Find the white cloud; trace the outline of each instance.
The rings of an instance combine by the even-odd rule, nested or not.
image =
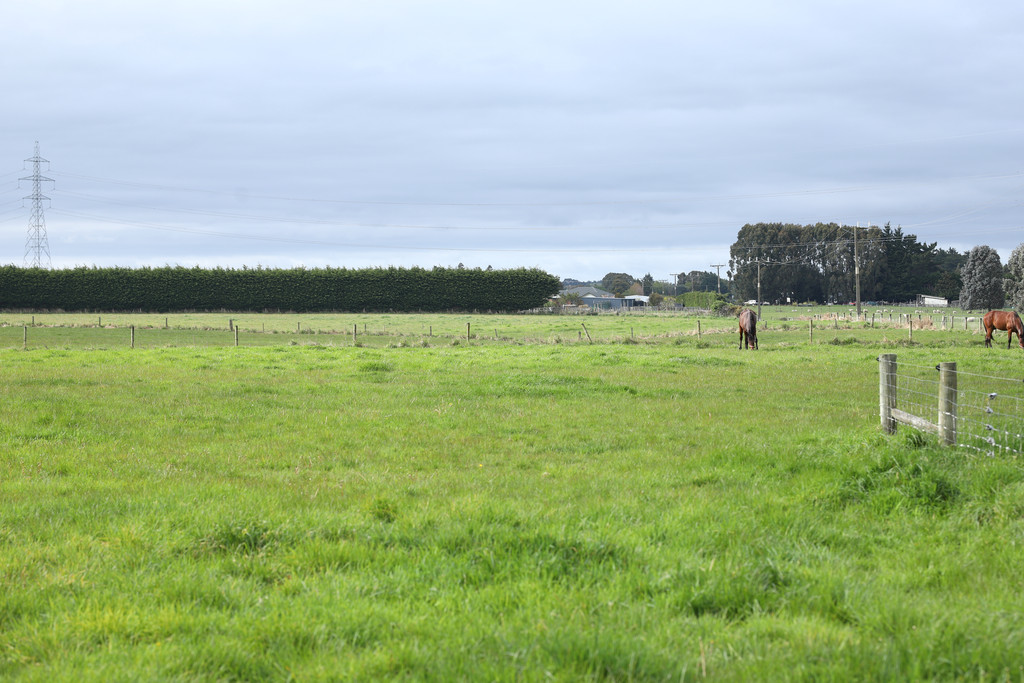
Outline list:
[[[894,223],[926,240],[963,249],[983,240],[1006,254],[1021,240],[1019,202],[1022,92],[1013,85],[1024,56],[1024,11],[1015,3],[942,2],[923,8],[889,3],[780,3],[560,2],[243,2],[125,3],[17,2],[2,30],[14,62],[0,77],[9,104],[0,115],[0,203],[19,200],[27,188],[9,184],[38,139],[56,182],[46,216],[54,263],[277,265],[540,265],[563,277],[598,278],[608,271],[667,273],[700,269],[724,260],[740,226],[762,220]],[[21,223],[0,205],[0,262],[21,263],[28,212]]]

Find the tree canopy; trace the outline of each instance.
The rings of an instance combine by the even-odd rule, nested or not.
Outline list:
[[[707,292],[717,292],[719,285],[717,273],[694,270],[687,273],[679,273],[676,279],[676,290],[678,293],[706,291]],[[723,291],[727,291],[726,282],[722,281]]]
[[[618,296],[623,296],[636,281],[634,277],[626,273],[620,273],[610,272],[605,275],[601,282],[601,288]]]
[[[1024,243],[1020,243],[1013,251],[1007,262],[1005,271],[1004,290],[1006,298],[1006,305],[1011,307],[1019,313],[1024,313]]]
[[[775,223],[758,223],[744,225],[730,251],[729,275],[733,282],[733,291],[741,299],[758,298],[758,281],[760,281],[760,299],[770,301],[811,301],[840,302],[853,301],[856,297],[858,270],[862,300],[908,301],[920,294],[932,294],[955,298],[959,287],[957,269],[965,258],[954,249],[936,250],[936,244],[919,243],[915,235],[904,234],[900,227],[858,227],[829,223],[802,225]]]
[[[997,252],[986,244],[971,249],[962,270],[962,278],[963,284],[960,296],[961,307],[968,309],[994,309],[1002,307],[1005,302],[1005,293],[1003,283],[1003,269]]]

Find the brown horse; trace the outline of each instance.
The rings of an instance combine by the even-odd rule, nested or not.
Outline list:
[[[747,348],[756,350],[758,348],[756,328],[757,316],[751,309],[743,309],[739,315],[739,319],[740,349]]]
[[[992,343],[992,334],[995,329],[1004,330],[1008,332],[1008,349],[1010,348],[1014,333],[1017,334],[1020,347],[1024,350],[1024,325],[1019,315],[1014,311],[990,311],[983,317],[982,321],[986,334],[985,343],[986,347],[991,347]]]

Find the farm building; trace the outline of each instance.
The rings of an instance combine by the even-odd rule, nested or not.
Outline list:
[[[577,294],[581,296],[582,304],[592,308],[610,309],[614,310],[644,306],[648,305],[649,296],[633,295],[622,297],[617,297],[612,293],[589,286],[578,286],[561,290],[558,296],[563,297],[569,294]]]
[[[613,296],[607,297],[601,297],[589,295],[585,295],[582,300],[584,304],[592,308],[613,309],[625,309],[643,306],[647,305],[647,296],[631,296],[619,298]]]
[[[920,306],[943,307],[947,307],[949,304],[948,300],[942,297],[918,294],[915,305]]]
[[[578,294],[582,297],[590,296],[597,297],[605,297],[609,298],[614,297],[614,294],[591,286],[575,286],[561,290],[558,296],[564,296],[570,294]]]

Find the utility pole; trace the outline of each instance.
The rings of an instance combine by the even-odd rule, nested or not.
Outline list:
[[[757,260],[757,305],[758,309],[757,312],[757,316],[758,320],[761,320],[761,303],[762,299],[761,294],[761,260]]]
[[[673,296],[678,295],[678,276],[682,273],[670,273],[670,275],[673,279]]]
[[[861,304],[860,271],[858,249],[858,234],[860,226],[859,227],[859,221],[854,231],[854,243],[855,277],[856,305],[858,321],[860,320],[862,311]]]
[[[716,268],[717,276],[717,289],[719,296],[721,293],[721,289],[720,268],[726,264],[712,264],[710,267]]]
[[[33,193],[24,199],[32,199],[32,209],[29,226],[24,259],[26,267],[43,268],[51,268],[51,263],[43,209],[43,201],[50,199],[41,193],[41,182],[54,182],[49,178],[41,175],[41,163],[50,163],[39,156],[39,144],[36,140],[35,147],[35,153],[33,157],[24,161],[33,163],[33,172],[32,176],[20,178],[20,180],[32,180]]]

